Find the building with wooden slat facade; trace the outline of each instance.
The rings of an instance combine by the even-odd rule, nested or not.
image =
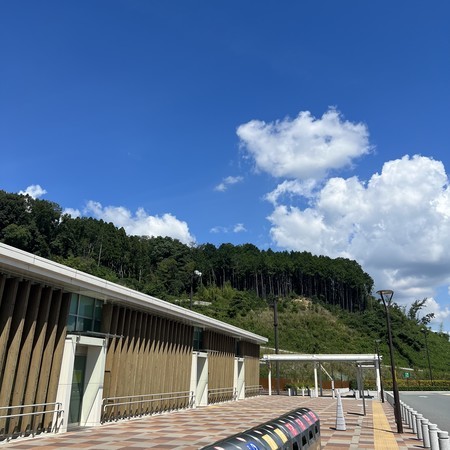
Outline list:
[[[107,421],[184,408],[202,406],[217,402],[243,399],[259,392],[259,346],[267,342],[266,338],[181,307],[0,243],[0,437],[52,431],[64,431],[73,426],[95,426]]]

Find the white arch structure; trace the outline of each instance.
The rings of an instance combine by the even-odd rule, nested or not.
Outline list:
[[[381,355],[373,354],[264,354],[260,361],[267,363],[269,369],[268,376],[268,381],[269,395],[272,395],[271,380],[271,362],[291,362],[295,361],[302,362],[314,362],[315,395],[317,398],[319,394],[317,370],[319,365],[324,362],[344,362],[355,363],[358,367],[358,369],[365,368],[374,368],[376,372],[376,379],[377,395],[380,400],[381,398],[381,389],[380,366]],[[334,387],[334,380],[331,381]]]

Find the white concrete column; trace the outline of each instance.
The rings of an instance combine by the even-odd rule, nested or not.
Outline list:
[[[57,391],[56,402],[61,403],[61,408],[64,412],[64,416],[58,424],[59,432],[66,432],[68,424],[70,399],[71,394],[73,371],[75,356],[76,344],[75,340],[68,336],[65,340],[59,382]]]
[[[194,394],[195,398],[195,402],[193,406],[207,406],[208,402],[208,360],[207,353],[201,352],[194,352],[192,356],[191,381],[190,385],[190,389]]]
[[[314,363],[314,373],[315,391],[315,395],[313,395],[317,398],[319,396],[318,385],[318,363]]]
[[[80,426],[93,426],[100,425],[102,413],[102,406],[104,375],[104,371],[106,359],[106,339],[84,336],[68,335],[65,341],[56,401],[61,403],[64,411],[64,418],[59,429],[60,432],[67,431],[70,405],[74,364],[78,344],[79,345],[87,348],[87,355],[85,375],[85,382],[83,396],[80,422]]]
[[[104,378],[106,357],[107,348],[106,343],[106,339],[90,337],[81,337],[80,343],[87,346],[86,374],[85,389],[83,395],[82,411],[80,423],[81,426],[93,426],[100,425],[101,421]]]
[[[271,365],[269,362],[268,367],[268,386],[269,396],[273,395],[272,394],[272,383],[271,378],[272,380],[271,373]]]
[[[378,400],[381,400],[381,377],[379,361],[377,360],[375,360],[375,364],[376,380],[376,384],[377,396]]]

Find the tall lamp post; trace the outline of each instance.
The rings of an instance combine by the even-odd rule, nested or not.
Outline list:
[[[432,370],[431,365],[429,352],[427,339],[428,329],[425,327],[424,327],[420,330],[424,333],[425,341],[425,345],[427,356],[429,371],[430,380],[432,385],[433,385],[433,381]]]
[[[403,428],[401,414],[399,393],[398,388],[395,370],[392,336],[390,316],[390,312],[389,312],[393,295],[395,293],[391,290],[381,290],[377,291],[384,306],[386,314],[386,318],[388,334],[388,339],[390,354],[391,370],[393,386],[394,402],[394,410],[398,433],[403,433]]]
[[[376,341],[375,339],[377,357],[378,361],[378,367],[380,378],[380,384],[381,398],[383,404],[384,402],[384,396],[383,385],[381,367],[381,363],[379,349],[379,343],[382,341],[378,339]]]
[[[275,297],[273,301],[274,317],[274,334],[275,354],[279,354],[278,332],[278,319],[277,302],[277,298]],[[280,379],[279,364],[279,360],[275,361],[276,365],[276,383],[277,395],[280,395]]]
[[[195,276],[199,277],[201,280],[202,274],[200,271],[196,270],[194,270],[191,275],[191,279],[190,296],[190,308],[192,311],[193,303],[193,294],[194,276]]]

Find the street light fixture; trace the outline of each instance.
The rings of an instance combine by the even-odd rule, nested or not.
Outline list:
[[[383,404],[385,402],[384,398],[383,383],[382,379],[381,362],[379,350],[379,344],[381,341],[380,339],[376,339],[375,342],[376,346],[376,350],[378,362],[378,367],[380,378],[380,382],[381,398]]]
[[[391,290],[381,290],[377,291],[384,306],[386,314],[386,318],[388,334],[388,339],[390,354],[391,370],[393,386],[394,402],[394,410],[398,433],[403,433],[403,428],[401,414],[400,404],[400,400],[396,376],[394,358],[392,336],[390,316],[389,310],[391,306],[391,303],[394,292]]]
[[[191,275],[191,279],[190,296],[190,308],[192,311],[193,301],[193,294],[194,276],[195,276],[199,277],[201,281],[202,274],[200,271],[196,270],[194,270]]]

